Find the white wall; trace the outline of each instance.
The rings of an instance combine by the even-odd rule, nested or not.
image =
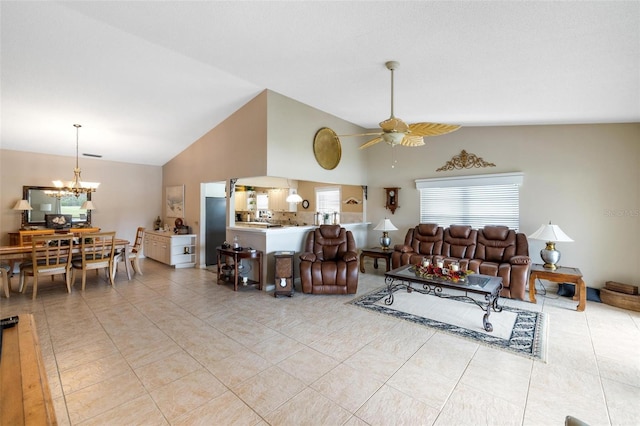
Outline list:
[[[368,193],[368,218],[374,225],[383,217],[388,216],[399,230],[391,233],[392,244],[401,243],[408,229],[417,224],[419,216],[419,194],[415,186],[415,179],[506,172],[524,172],[520,203],[520,230],[529,236],[542,224],[551,221],[574,239],[575,243],[559,243],[555,246],[562,254],[561,264],[580,268],[588,286],[600,288],[609,280],[639,285],[640,272],[640,159],[640,124],[626,124],[489,127],[467,127],[450,134],[427,139],[427,146],[416,148],[394,148],[398,164],[391,169],[391,147],[380,143],[366,151],[369,168]],[[496,167],[435,172],[462,149],[495,163]],[[393,215],[384,208],[384,187],[401,186],[398,210]],[[531,240],[530,255],[536,263],[540,263],[539,251],[545,243]],[[376,245],[380,232],[370,231],[368,244]]]

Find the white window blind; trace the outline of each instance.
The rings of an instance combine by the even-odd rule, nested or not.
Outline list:
[[[340,212],[340,203],[341,193],[339,187],[319,187],[315,189],[317,211],[323,213],[327,213]]]
[[[430,179],[417,180],[416,185],[420,193],[420,223],[435,223],[445,227],[452,224],[467,225],[480,229],[486,225],[503,225],[515,230],[519,229],[519,187],[522,182],[523,175],[519,173],[473,176],[458,178]]]

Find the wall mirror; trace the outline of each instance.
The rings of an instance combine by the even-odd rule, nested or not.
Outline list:
[[[86,210],[81,208],[84,202],[91,200],[91,193],[85,194],[80,194],[77,198],[74,194],[66,195],[50,195],[55,193],[59,194],[58,189],[54,187],[34,186],[23,186],[23,199],[28,201],[32,209],[23,212],[25,222],[27,226],[35,226],[42,227],[46,225],[45,219],[45,215],[50,214],[63,214],[72,216],[72,226],[76,227],[87,226],[91,226],[91,210]]]

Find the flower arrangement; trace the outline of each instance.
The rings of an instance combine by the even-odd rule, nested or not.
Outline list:
[[[439,278],[455,282],[465,281],[467,276],[474,273],[470,270],[463,271],[463,270],[454,271],[450,269],[442,267],[438,267],[431,264],[429,264],[425,266],[419,265],[413,265],[413,270],[417,276],[425,278]]]

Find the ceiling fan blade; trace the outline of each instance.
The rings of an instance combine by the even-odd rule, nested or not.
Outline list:
[[[372,132],[368,133],[352,134],[342,135],[338,135],[338,137],[354,137],[365,136],[380,135],[383,133],[381,132]]]
[[[359,149],[363,149],[373,145],[382,141],[383,140],[382,137],[377,137],[363,144],[359,147]]]
[[[454,131],[459,129],[461,127],[459,125],[455,125],[434,123],[415,123],[408,126],[410,131],[411,136],[436,136],[446,134]]]
[[[407,135],[403,138],[403,139],[400,145],[408,147],[414,147],[421,146],[425,145],[425,144],[423,136]]]
[[[379,123],[382,130],[386,133],[394,132],[399,133],[405,133],[409,132],[410,128],[403,120],[395,117],[390,117],[390,118]]]

